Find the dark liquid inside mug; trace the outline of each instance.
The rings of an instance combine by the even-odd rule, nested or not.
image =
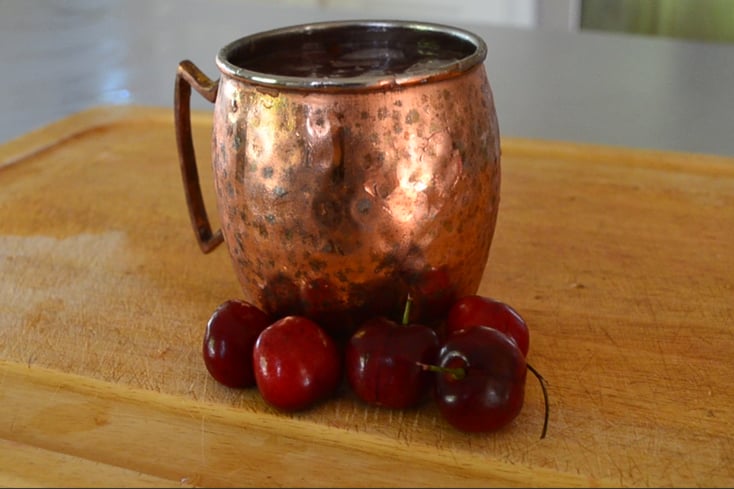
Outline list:
[[[476,52],[476,45],[457,37],[450,37],[442,33],[404,28],[387,27],[378,25],[359,25],[332,29],[289,33],[254,41],[231,51],[227,59],[234,65],[251,71],[278,76],[322,78],[343,78],[405,74],[418,75],[444,68]]]

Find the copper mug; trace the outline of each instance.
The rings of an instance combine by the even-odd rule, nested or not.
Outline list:
[[[412,296],[413,320],[436,324],[456,297],[477,292],[488,259],[497,217],[500,192],[500,140],[494,101],[484,65],[486,44],[472,32],[441,24],[398,21],[337,21],[285,27],[243,37],[222,47],[215,58],[221,77],[213,82],[187,59],[178,65],[175,95],[175,119],[179,159],[191,222],[202,252],[209,253],[224,240],[245,298],[276,318],[296,313],[312,318],[334,334],[349,334],[367,317],[383,315],[399,319],[408,295]],[[190,87],[214,104],[211,146],[216,202],[222,228],[213,233],[202,198],[190,128]]]

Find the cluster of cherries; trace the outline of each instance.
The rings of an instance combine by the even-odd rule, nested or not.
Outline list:
[[[227,300],[215,310],[208,321],[203,343],[203,358],[208,371],[220,384],[235,388],[256,387],[267,403],[283,411],[303,410],[334,395],[345,376],[354,394],[367,404],[394,409],[412,408],[432,396],[445,420],[457,429],[467,432],[495,431],[510,423],[520,412],[523,404],[527,370],[531,371],[541,383],[546,407],[541,439],[545,436],[548,420],[548,401],[543,377],[525,361],[529,346],[529,331],[525,321],[516,310],[502,301],[479,295],[467,295],[451,304],[441,335],[434,327],[410,322],[411,298],[407,300],[402,322],[380,316],[365,321],[350,337],[343,348],[317,323],[303,316],[287,316],[272,322],[264,311],[250,303],[239,300]]]

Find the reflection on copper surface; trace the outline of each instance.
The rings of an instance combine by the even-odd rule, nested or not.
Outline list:
[[[274,315],[305,314],[318,319],[336,333],[350,331],[363,319],[376,314],[399,315],[408,293],[413,294],[420,320],[429,321],[446,312],[446,298],[476,292],[487,261],[498,211],[500,184],[499,134],[492,96],[483,65],[427,82],[386,89],[310,90],[266,87],[223,72],[215,105],[212,149],[218,210],[224,239],[246,298]]]

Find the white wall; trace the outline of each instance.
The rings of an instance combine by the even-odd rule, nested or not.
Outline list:
[[[372,15],[384,18],[395,18],[425,20],[446,23],[457,22],[475,24],[496,24],[528,28],[536,27],[538,16],[538,2],[549,0],[271,0],[297,5],[307,5],[337,9],[347,12],[353,11],[362,15]],[[561,5],[568,0],[560,0]]]
[[[487,23],[509,25],[519,27],[534,27],[536,20],[536,0],[320,0],[319,4],[325,7],[354,8],[364,13],[369,13],[382,16],[396,16],[404,18],[414,17],[429,18],[443,22]]]
[[[578,30],[581,0],[269,0],[296,5],[307,5],[329,9],[338,9],[345,12],[354,12],[363,15],[385,18],[389,17],[420,20],[429,20],[446,23],[456,22],[474,24],[492,24],[523,28],[536,28],[556,30]]]

